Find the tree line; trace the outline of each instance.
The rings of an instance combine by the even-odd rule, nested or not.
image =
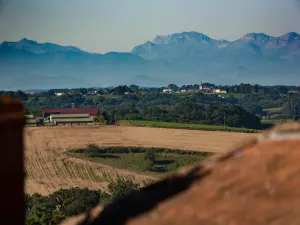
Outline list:
[[[274,108],[281,108],[281,112],[280,113],[282,117],[286,119],[289,118],[295,118],[295,117],[300,115],[300,95],[298,94],[290,94],[284,95],[276,93],[270,93],[268,94],[249,94],[244,96],[243,98],[239,99],[238,104],[245,109],[253,114],[260,116],[266,116],[269,114],[263,110],[265,109]]]
[[[223,115],[229,116],[228,120],[229,124],[239,127],[244,126],[248,126],[245,121],[252,117],[243,111],[246,111],[260,118],[264,116],[268,116],[268,112],[264,109],[282,107],[281,117],[286,119],[293,118],[300,115],[300,95],[296,93],[282,94],[276,91],[265,93],[252,93],[237,97],[230,94],[224,98],[221,98],[217,95],[206,95],[202,93],[193,93],[173,95],[174,94],[160,94],[157,88],[142,89],[137,86],[121,86],[116,89],[118,94],[102,94],[98,96],[84,96],[78,92],[71,93],[61,96],[55,96],[54,90],[48,91],[46,95],[38,94],[29,98],[24,92],[0,92],[0,96],[7,95],[23,100],[28,113],[37,116],[42,115],[43,108],[70,108],[73,102],[76,107],[86,108],[87,107],[98,107],[110,121],[116,118],[122,119],[127,118],[139,118],[142,120],[146,120],[182,122],[192,121],[196,123],[213,124],[220,125],[222,122],[219,116],[215,119],[207,113],[197,109],[193,109],[192,113],[182,112],[176,116],[176,112],[178,112],[178,105],[182,104],[186,110],[190,107],[195,108],[199,107],[203,110],[212,109],[208,112],[212,115]],[[131,92],[139,90],[135,95],[123,95],[122,92],[129,91],[128,88],[133,89]],[[247,115],[243,122],[237,122],[243,114]],[[233,123],[231,116],[236,115]],[[200,113],[195,117],[195,110]],[[237,112],[241,112],[240,116],[236,116]],[[110,91],[115,90],[111,87]],[[240,107],[245,110],[239,110]],[[230,107],[234,105],[237,107]]]
[[[115,181],[109,183],[108,188],[108,192],[99,191],[79,188],[61,189],[47,196],[43,196],[39,194],[28,195],[27,193],[25,196],[26,218],[26,225],[39,225],[58,224],[69,217],[77,215],[87,211],[87,210],[100,204],[108,204],[127,195],[130,192],[138,190],[140,187],[136,184],[130,181],[124,180],[119,178]]]
[[[89,92],[93,92],[96,94],[110,94],[121,95],[126,92],[133,93],[139,92],[148,93],[157,93],[161,92],[165,88],[176,90],[198,90],[201,84],[197,84],[183,85],[179,86],[175,84],[168,84],[167,86],[155,87],[140,87],[137,85],[131,84],[133,85],[120,85],[115,87],[93,88],[88,88],[56,89],[52,89],[45,91],[36,92],[35,96],[42,97],[54,97],[56,92],[58,92],[66,94],[70,93],[84,95],[88,94]],[[300,92],[300,86],[290,85],[291,86],[281,85],[268,86],[256,84],[243,83],[235,85],[218,85],[210,83],[203,83],[203,86],[213,88],[226,90],[229,93],[240,93],[247,94],[256,93],[267,94],[271,93],[286,94],[290,91],[296,91]],[[15,92],[13,91],[0,91],[0,96],[10,96],[18,98],[22,100],[26,101],[29,95],[22,91],[19,90]]]
[[[229,105],[214,103],[202,104],[191,102],[181,102],[174,106],[164,105],[156,105],[150,106],[142,110],[138,110],[135,104],[128,105],[127,107],[121,107],[113,110],[108,114],[104,113],[99,120],[111,121],[112,120],[137,120],[156,121],[167,122],[186,123],[195,124],[218,125],[224,125],[224,122],[227,126],[236,127],[242,127],[256,129],[260,129],[261,127],[260,119],[254,115],[250,113],[238,106],[234,105]]]

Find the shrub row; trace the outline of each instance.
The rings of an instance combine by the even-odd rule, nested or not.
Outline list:
[[[120,146],[114,147],[99,147],[93,144],[89,144],[89,147],[85,148],[75,149],[71,149],[67,151],[67,154],[83,154],[87,156],[91,156],[99,154],[116,154],[137,153],[144,153],[148,150],[150,150],[154,152],[155,153],[165,153],[170,154],[187,155],[206,156],[210,156],[214,153],[208,152],[201,152],[186,150],[173,149],[159,148],[151,148],[131,147],[118,147]]]

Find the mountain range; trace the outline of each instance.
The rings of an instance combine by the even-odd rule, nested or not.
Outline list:
[[[4,42],[0,44],[0,89],[13,89],[79,87],[116,85],[133,83],[143,86],[152,86],[165,85],[169,83],[184,84],[198,83],[202,80],[218,84],[250,83],[271,84],[295,84],[300,83],[300,35],[294,31],[278,37],[274,37],[261,33],[250,33],[235,41],[217,40],[197,32],[185,32],[162,36],[156,36],[154,40],[135,47],[129,52],[111,52],[104,54],[90,53],[72,46],[63,46],[51,43],[40,43],[25,38],[17,42]]]

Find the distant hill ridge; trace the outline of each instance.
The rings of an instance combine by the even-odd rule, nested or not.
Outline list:
[[[296,47],[300,48],[299,44],[300,40],[300,35],[295,32],[290,32],[280,36],[275,37],[268,35],[264,33],[250,33],[245,35],[239,39],[234,41],[230,41],[223,39],[219,40],[211,38],[205,34],[192,31],[188,32],[177,33],[166,35],[158,35],[154,38],[152,42],[148,40],[145,44],[139,45],[133,48],[132,53],[137,48],[144,45],[149,46],[175,44],[182,44],[185,42],[194,42],[202,43],[200,42],[212,43],[217,45],[222,44],[228,44],[226,45],[237,43],[241,41],[256,42],[254,43],[264,45],[269,44],[273,44],[265,46],[269,48],[280,47],[285,47],[289,45],[295,44]],[[47,52],[64,51],[70,51],[83,53],[88,54],[104,55],[121,54],[125,54],[129,55],[129,53],[113,52],[109,52],[105,54],[95,53],[90,53],[73,46],[64,46],[47,42],[45,43],[39,43],[36,41],[24,38],[19,41],[15,42],[11,42],[5,41],[0,44],[1,50],[6,49],[13,49],[26,50],[36,54],[39,54]]]
[[[158,35],[153,40],[134,47],[131,52],[109,52],[105,54],[90,53],[73,46],[63,46],[52,43],[41,43],[25,38],[16,42],[4,42],[0,44],[0,89],[20,88],[33,89],[100,86],[126,84],[134,83],[145,86],[153,86],[171,83],[183,84],[188,83],[198,83],[200,79],[219,84],[228,84],[245,82],[265,84],[291,84],[300,83],[300,34],[292,32],[276,37],[261,33],[250,33],[234,41],[222,40],[216,40],[204,34],[192,31],[165,35]]]
[[[233,51],[233,50],[238,51],[243,49],[250,54],[263,54],[263,53],[275,55],[280,59],[281,58],[287,57],[292,55],[292,58],[298,58],[300,55],[300,34],[293,32],[291,32],[281,36],[275,37],[262,33],[250,33],[235,41],[219,40],[214,39],[204,34],[195,32],[184,32],[182,33],[178,33],[162,36],[156,36],[152,42],[149,41],[144,44],[134,47],[132,53],[139,55],[146,59],[165,58],[176,55],[177,56],[192,55],[196,57],[204,51],[209,51],[208,54],[212,52],[217,54],[226,50]],[[278,51],[282,49],[282,52]]]

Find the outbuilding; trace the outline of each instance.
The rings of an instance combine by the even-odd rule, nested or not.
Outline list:
[[[87,114],[92,118],[95,120],[100,113],[101,113],[99,108],[45,108],[43,113],[43,117],[45,118],[51,116],[49,115],[60,114],[80,114]]]
[[[25,126],[37,126],[37,124],[36,120],[35,120],[33,115],[25,115]]]
[[[55,125],[71,125],[92,124],[94,123],[94,119],[88,114],[53,114],[55,115],[50,115],[50,116],[46,118],[46,122],[50,122],[54,124]]]

